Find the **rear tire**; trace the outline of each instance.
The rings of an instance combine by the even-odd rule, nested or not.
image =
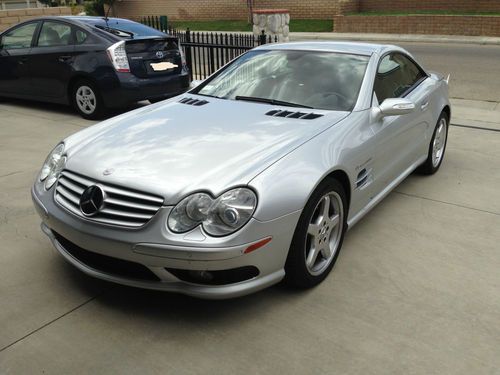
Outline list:
[[[348,209],[347,205],[346,194],[342,186],[337,180],[328,178],[321,182],[308,201],[299,219],[293,238],[285,266],[285,283],[292,286],[302,288],[311,288],[322,282],[328,276],[336,261],[340,251],[347,226],[346,221]]]
[[[434,130],[433,135],[430,142],[428,153],[428,157],[426,160],[417,170],[418,173],[427,175],[431,175],[437,172],[441,165],[444,158],[447,142],[448,136],[449,120],[448,115],[444,112],[442,112],[438,120]]]
[[[99,91],[95,84],[88,80],[81,79],[77,81],[72,87],[71,93],[72,103],[77,112],[84,118],[90,120],[94,120],[102,118],[105,113],[105,107]]]

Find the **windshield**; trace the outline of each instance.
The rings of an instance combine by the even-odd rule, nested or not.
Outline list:
[[[349,111],[354,107],[369,59],[369,56],[317,51],[259,50],[246,53],[193,92],[203,95],[219,97],[224,99],[260,101],[275,104],[290,104],[319,109]]]

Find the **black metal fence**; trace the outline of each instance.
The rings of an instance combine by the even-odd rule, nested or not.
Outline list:
[[[137,21],[162,31],[167,32],[171,35],[178,37],[184,52],[191,79],[198,80],[204,79],[229,62],[247,51],[259,45],[270,43],[277,42],[277,38],[268,36],[263,33],[257,37],[252,34],[233,33],[201,32],[193,32],[188,29],[184,31],[166,27],[167,17],[163,16],[153,16],[149,17],[143,17]]]
[[[168,28],[168,21],[167,16],[145,16],[137,19],[135,19],[135,21],[154,28],[161,31],[166,32]]]
[[[169,34],[178,37],[184,52],[186,60],[192,79],[204,79],[235,58],[249,50],[259,45],[273,42],[272,38],[263,34],[257,38],[250,34],[228,33],[198,32],[193,32],[189,30],[181,31],[170,29]]]

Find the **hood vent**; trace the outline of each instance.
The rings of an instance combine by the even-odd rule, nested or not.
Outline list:
[[[272,110],[268,112],[267,111],[266,115],[275,117],[279,117],[292,118],[301,119],[312,120],[324,116],[321,114],[311,113],[301,112],[297,112],[282,110]]]
[[[209,102],[205,100],[201,100],[187,97],[182,99],[178,102],[185,104],[197,106],[201,106],[209,103]]]

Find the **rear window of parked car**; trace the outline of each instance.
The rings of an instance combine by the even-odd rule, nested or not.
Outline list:
[[[134,22],[123,20],[110,19],[107,23],[103,21],[101,22],[95,23],[95,26],[99,28],[107,31],[124,38],[131,37],[135,38],[138,37],[165,36],[165,34],[159,31],[148,26],[144,25]],[[120,36],[120,31],[126,32]]]

